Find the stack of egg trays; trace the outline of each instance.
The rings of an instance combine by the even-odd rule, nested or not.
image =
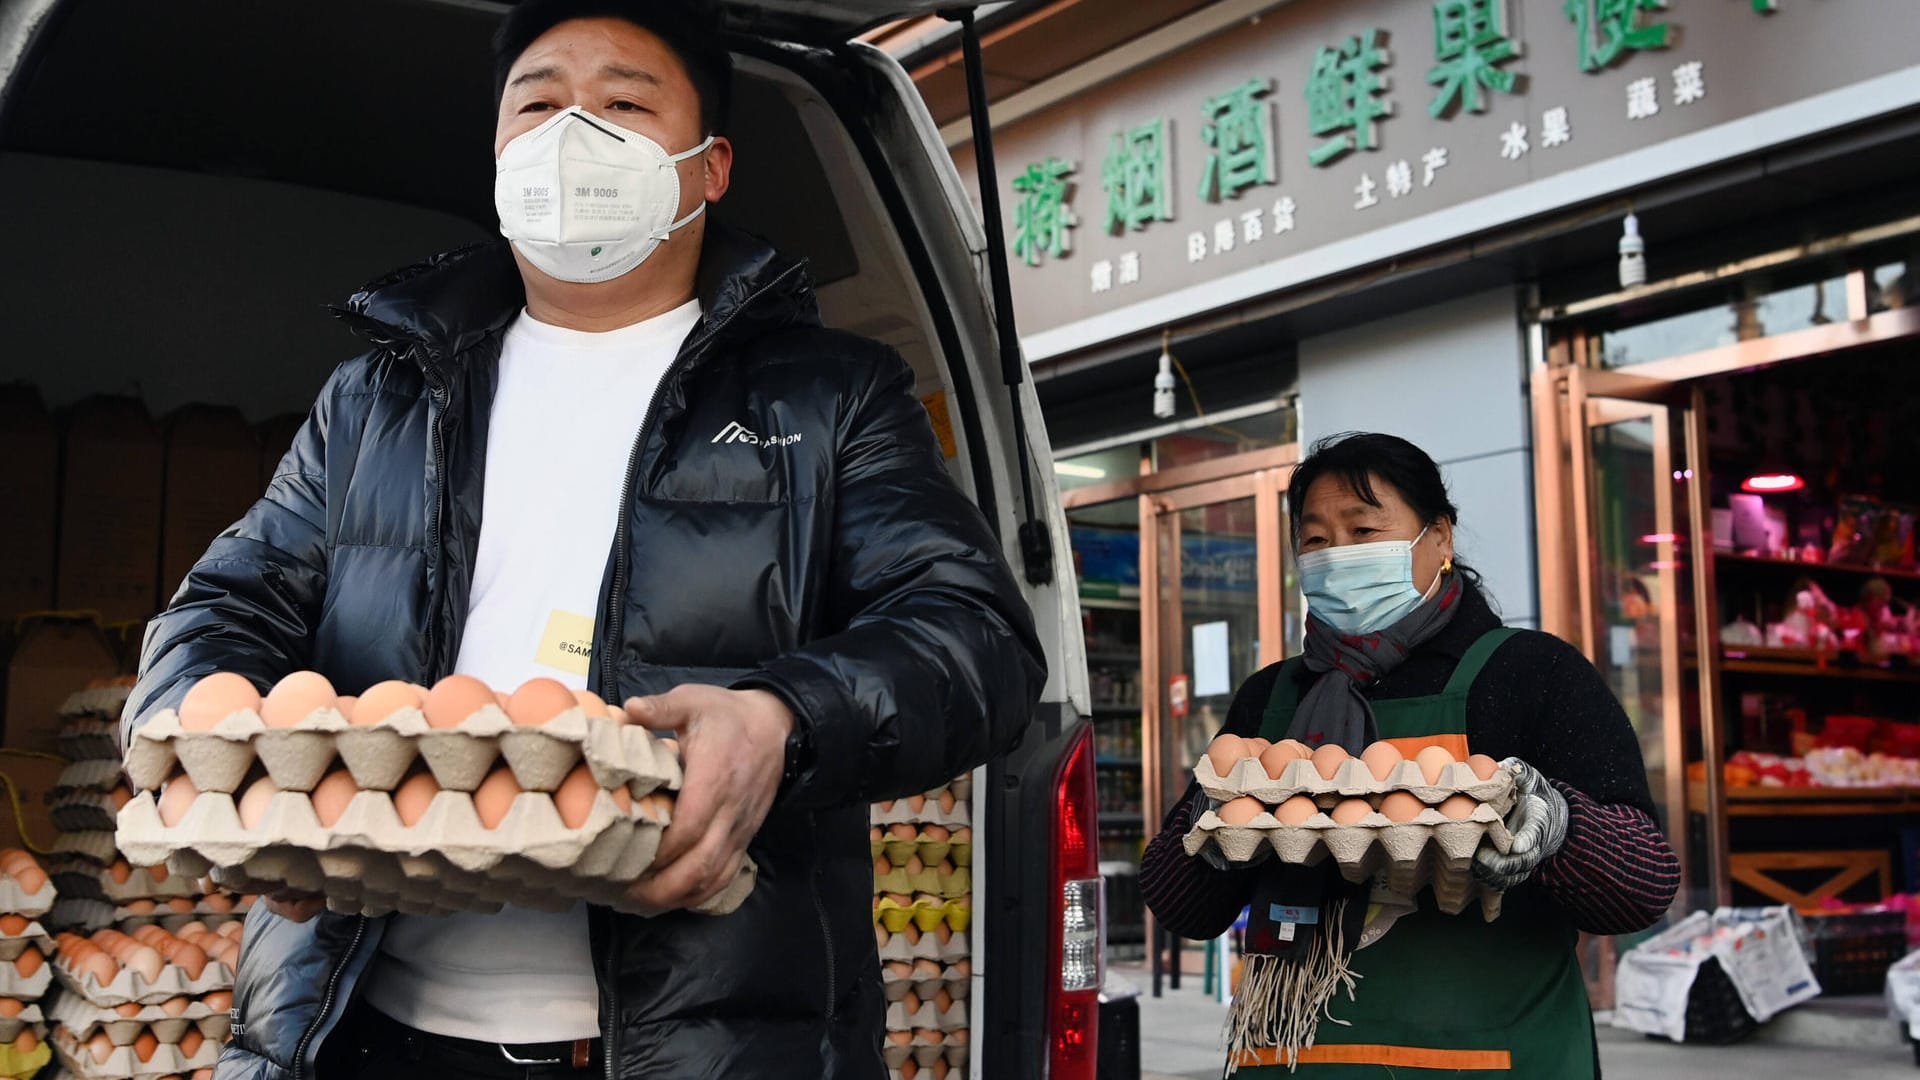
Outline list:
[[[651,864],[667,821],[650,819],[636,801],[655,790],[677,790],[682,774],[675,754],[647,730],[572,708],[539,727],[516,725],[495,705],[487,705],[453,728],[434,729],[417,708],[403,709],[375,724],[355,726],[332,707],[320,709],[293,728],[268,728],[251,709],[224,718],[208,731],[186,732],[173,712],[160,713],[134,733],[125,764],[137,793],[120,815],[120,842],[135,862],[169,862],[186,875],[208,874],[235,892],[259,893],[281,888],[325,894],[333,911],[371,915],[493,912],[508,904],[542,910],[564,910],[581,900],[636,914],[653,915],[626,896],[630,883]],[[503,757],[522,791],[496,829],[483,827],[470,796]],[[569,829],[549,796],[583,759],[601,788],[583,826]],[[360,789],[331,828],[321,824],[307,795],[339,760]],[[441,789],[414,826],[401,823],[390,794],[421,760]],[[161,822],[153,792],[182,772],[200,794],[172,828]],[[253,829],[240,822],[235,797],[262,770],[280,790]],[[729,888],[696,910],[722,915],[737,908],[751,889],[757,872],[749,861]],[[609,793],[622,786],[634,805],[624,810]]]
[[[896,1079],[909,1059],[922,1070],[943,1059],[954,1070],[966,1069],[970,1038],[967,1003],[971,984],[970,948],[967,936],[971,912],[971,842],[952,840],[953,833],[971,826],[972,777],[968,774],[920,796],[877,803],[870,808],[871,854],[876,861],[874,918],[879,955],[883,965],[883,992],[888,1003],[886,1018],[888,1031],[911,1033],[910,1043],[885,1042],[882,1056]],[[896,825],[918,826],[913,840],[892,835]],[[942,1013],[932,999],[944,989],[953,1004]],[[912,894],[913,902],[904,907],[886,893]],[[929,835],[926,826],[945,828],[948,836]],[[922,865],[917,875],[907,868],[916,857]],[[906,998],[917,1000],[917,1007],[909,1014]],[[943,874],[937,867],[949,862],[954,869]],[[892,869],[880,870],[882,860]]]
[[[1386,887],[1409,896],[1431,885],[1440,911],[1458,915],[1477,899],[1488,921],[1499,916],[1500,894],[1479,884],[1471,872],[1472,856],[1484,840],[1503,852],[1512,844],[1503,819],[1517,798],[1512,772],[1503,768],[1483,782],[1463,761],[1450,764],[1430,783],[1416,762],[1405,759],[1379,780],[1358,757],[1346,760],[1331,779],[1322,777],[1309,759],[1291,761],[1278,778],[1270,777],[1256,758],[1241,759],[1223,778],[1204,755],[1193,770],[1200,786],[1216,803],[1250,795],[1272,808],[1299,794],[1313,798],[1321,811],[1296,826],[1285,826],[1267,809],[1244,825],[1227,825],[1212,808],[1202,814],[1182,843],[1190,856],[1213,843],[1230,862],[1259,862],[1271,853],[1289,864],[1315,865],[1331,856],[1347,881],[1360,884],[1384,874]],[[1382,797],[1397,791],[1409,792],[1426,807],[1410,821],[1392,822],[1378,811]],[[1363,798],[1375,808],[1368,816],[1348,826],[1334,823],[1328,813],[1339,801]],[[1466,795],[1478,803],[1470,817],[1458,820],[1443,815],[1434,807],[1454,795]]]
[[[168,901],[134,900],[112,909],[109,924],[129,933],[134,929],[150,924],[157,925],[170,933],[176,933],[189,923],[199,922],[211,930],[217,930],[224,924],[244,920],[256,900],[253,896],[228,897],[223,891],[214,891],[195,899],[176,898]]]
[[[118,760],[118,724],[125,704],[131,692],[131,686],[123,684],[93,687],[70,694],[57,713],[62,722],[57,739],[61,754],[71,761]]]
[[[49,956],[55,951],[52,939],[39,922],[56,904],[57,890],[51,879],[32,895],[24,892],[14,878],[0,875],[0,914],[18,917],[28,923],[19,933],[0,936],[0,997],[20,1003],[13,1016],[0,1016],[0,1045],[11,1049],[23,1031],[30,1031],[41,1044],[47,1042],[46,1017],[39,1003],[51,986],[54,975]],[[11,1051],[5,1056],[14,1062],[31,1061],[38,1050],[23,1054]]]
[[[197,999],[189,1002],[183,1011],[170,1012],[154,1002],[121,1009],[101,1007],[76,994],[62,995],[49,1017],[56,1024],[54,1041],[56,1052],[76,1075],[97,1078],[119,1078],[178,1075],[213,1066],[231,1030],[230,1014]],[[105,1062],[95,1062],[86,1045],[101,1031],[115,1049]],[[159,1045],[146,1061],[140,1061],[133,1045],[142,1033],[151,1033]],[[179,1044],[189,1031],[196,1031],[203,1040],[191,1055],[184,1052]]]

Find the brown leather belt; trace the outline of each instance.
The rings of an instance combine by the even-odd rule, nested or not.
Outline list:
[[[458,1064],[467,1076],[514,1077],[524,1076],[529,1070],[567,1068],[578,1071],[588,1070],[601,1060],[601,1042],[599,1038],[527,1044],[509,1044],[462,1039],[415,1029],[363,1004],[357,1011],[352,1023],[358,1038],[373,1044],[404,1045],[424,1059],[447,1065]]]

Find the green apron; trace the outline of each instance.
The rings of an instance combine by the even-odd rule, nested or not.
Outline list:
[[[1401,917],[1379,941],[1355,954],[1351,968],[1360,975],[1353,1000],[1336,993],[1330,1011],[1350,1027],[1321,1018],[1313,1043],[1294,1072],[1282,1064],[1243,1064],[1235,1076],[1343,1080],[1452,1076],[1490,1080],[1591,1080],[1595,1061],[1590,1008],[1575,952],[1577,933],[1535,888],[1509,891],[1496,922],[1486,923],[1476,903],[1456,917],[1438,912],[1429,891],[1418,897],[1419,911]],[[1441,745],[1465,759],[1467,696],[1488,658],[1514,631],[1500,628],[1483,635],[1468,652],[1439,696],[1373,702],[1380,739],[1396,741],[1410,758],[1420,745]],[[1283,668],[1259,735],[1274,742],[1286,737],[1298,703],[1298,657]],[[1271,1051],[1258,1055],[1268,1063],[1276,1059]]]

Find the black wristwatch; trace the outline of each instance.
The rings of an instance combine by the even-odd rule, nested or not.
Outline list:
[[[814,746],[810,727],[799,714],[794,713],[793,729],[785,742],[784,767],[780,783],[776,793],[776,801],[784,797],[802,774],[812,765],[814,758]]]

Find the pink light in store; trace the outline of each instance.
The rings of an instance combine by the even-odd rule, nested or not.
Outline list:
[[[1805,486],[1804,478],[1792,473],[1764,473],[1751,476],[1742,482],[1742,491],[1762,494],[1790,492],[1802,490]]]
[[[1639,538],[1639,542],[1646,545],[1654,545],[1677,542],[1678,538],[1676,533],[1656,533],[1645,535]]]

